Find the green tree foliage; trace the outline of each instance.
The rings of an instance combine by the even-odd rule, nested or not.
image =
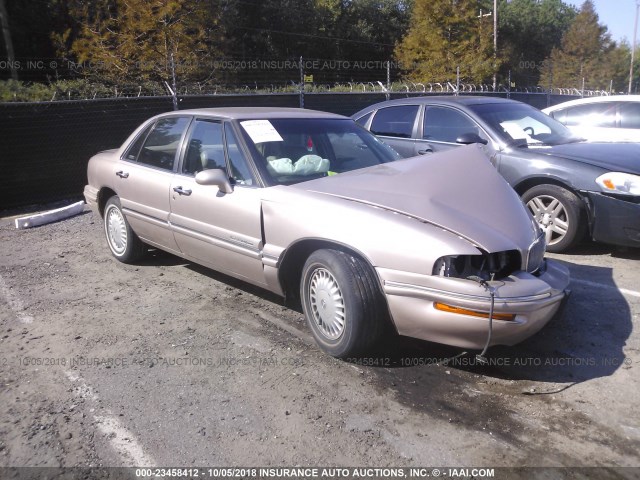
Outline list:
[[[4,0],[11,30],[0,36],[0,60],[4,60],[7,34],[12,38],[16,61],[41,60],[45,65],[58,64],[57,69],[18,70],[20,80],[54,82],[65,79],[74,80],[86,74],[88,83],[100,82],[112,87],[171,81],[171,59],[173,55],[178,84],[210,80],[216,84],[251,84],[286,77],[249,69],[213,69],[210,60],[293,60],[303,55],[304,59],[386,61],[394,57],[402,62],[406,79],[424,82],[453,81],[459,65],[463,82],[490,82],[496,67],[499,81],[505,85],[508,72],[518,86],[539,84],[580,88],[584,76],[586,87],[626,92],[628,80],[630,48],[627,43],[615,44],[599,21],[589,0],[579,12],[562,0],[498,0],[498,62],[493,59],[493,16],[493,0],[71,0]],[[352,71],[323,73],[323,81],[351,81]],[[61,58],[83,65],[74,72]],[[368,81],[368,71],[358,71],[357,81]],[[640,67],[636,66],[633,85],[640,84]],[[0,71],[0,78],[10,78],[11,70]]]
[[[63,54],[68,49],[73,58],[83,65],[83,70],[107,80],[136,79],[162,81],[170,80],[172,76],[172,62],[177,76],[183,79],[197,80],[208,73],[207,62],[214,51],[214,36],[219,33],[217,13],[210,2],[203,0],[98,0],[91,2],[77,0],[68,3],[69,15],[78,22],[55,37]]]
[[[456,76],[456,68],[460,66],[460,73],[465,82],[487,82],[494,70],[493,47],[493,30],[491,17],[479,17],[479,2],[475,0],[415,0],[412,11],[410,27],[406,35],[398,45],[395,51],[397,59],[401,62],[407,78],[412,81],[433,82],[453,81]]]
[[[371,59],[387,61],[392,58],[395,46],[402,38],[408,29],[413,1],[409,0],[359,0],[350,2],[342,1],[343,7],[337,25],[336,36],[344,37],[355,42],[339,42],[336,46],[335,56],[345,58],[359,60],[367,60]]]
[[[408,24],[411,0],[273,0],[266,2],[251,2],[244,0],[229,0],[225,5],[223,20],[227,34],[224,52],[228,57],[241,58],[278,59],[299,57],[325,59],[388,60],[393,52],[393,46],[402,36]]]
[[[560,0],[500,0],[498,5],[499,41],[499,50],[505,61],[501,73],[503,77],[507,76],[510,69],[512,79],[516,84],[529,86],[538,84],[540,73],[539,69],[545,59],[550,55],[553,48],[559,46],[563,36],[570,26],[577,13],[576,9]]]
[[[541,70],[540,84],[546,86],[550,85],[566,87],[581,87],[584,78],[586,88],[597,89],[608,89],[612,79],[621,73],[615,71],[621,64],[625,53],[611,39],[607,27],[599,23],[599,19],[591,0],[586,0],[569,28],[563,36],[560,47],[554,47]]]

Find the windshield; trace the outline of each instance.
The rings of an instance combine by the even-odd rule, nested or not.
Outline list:
[[[473,111],[497,133],[506,144],[517,146],[539,146],[556,145],[575,142],[582,140],[575,136],[562,124],[540,111],[529,105],[516,103],[492,103],[475,105],[468,107]]]
[[[372,166],[392,161],[401,158],[397,153],[350,119],[295,119],[252,120],[240,121],[250,146],[254,147],[254,155],[258,167],[272,184],[291,184]]]

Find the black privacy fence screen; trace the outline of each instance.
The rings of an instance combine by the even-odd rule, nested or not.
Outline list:
[[[22,103],[0,103],[0,211],[71,198],[81,198],[86,179],[87,162],[92,155],[102,150],[119,147],[132,131],[147,118],[174,109],[174,99],[170,96],[153,97],[124,97],[107,99]],[[348,116],[367,106],[384,100],[419,95],[410,93],[309,93],[302,96],[298,93],[247,94],[184,96],[177,98],[177,109],[242,106],[299,107],[303,101],[304,108],[331,112]],[[553,95],[551,99],[548,94],[518,92],[509,94],[512,99],[519,100],[540,108],[574,98],[570,95]]]

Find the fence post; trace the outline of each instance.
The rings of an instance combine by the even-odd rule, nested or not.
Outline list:
[[[304,87],[305,89],[304,77],[303,58],[304,57],[300,56],[300,62],[299,66],[300,74],[300,81],[299,98],[299,102],[300,108],[304,108]]]
[[[390,100],[390,91],[391,87],[390,80],[390,62],[389,60],[387,61],[386,70],[387,77],[386,80],[387,85],[386,100]]]
[[[172,77],[172,95],[173,109],[174,111],[178,110],[177,93],[176,82],[175,67],[173,51],[170,56],[170,62]]]
[[[551,106],[551,97],[553,81],[553,61],[550,60],[549,65],[550,65],[549,86],[549,87],[547,91],[547,107]]]
[[[460,67],[458,66],[456,70],[456,87],[455,96],[457,96],[459,95],[460,83]]]
[[[508,73],[508,81],[507,94],[507,98],[510,99],[511,80],[511,70],[509,70]]]

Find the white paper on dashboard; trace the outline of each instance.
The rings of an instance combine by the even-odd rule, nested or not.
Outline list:
[[[521,139],[530,139],[530,137],[518,124],[511,122],[503,122],[499,124],[514,140]]]
[[[531,145],[541,143],[541,141],[533,138],[524,130],[521,126],[514,122],[502,122],[500,124],[505,131],[515,140],[523,139],[527,141],[527,144]]]
[[[248,120],[240,122],[242,126],[251,138],[255,144],[266,142],[283,141],[283,139],[268,120]]]

